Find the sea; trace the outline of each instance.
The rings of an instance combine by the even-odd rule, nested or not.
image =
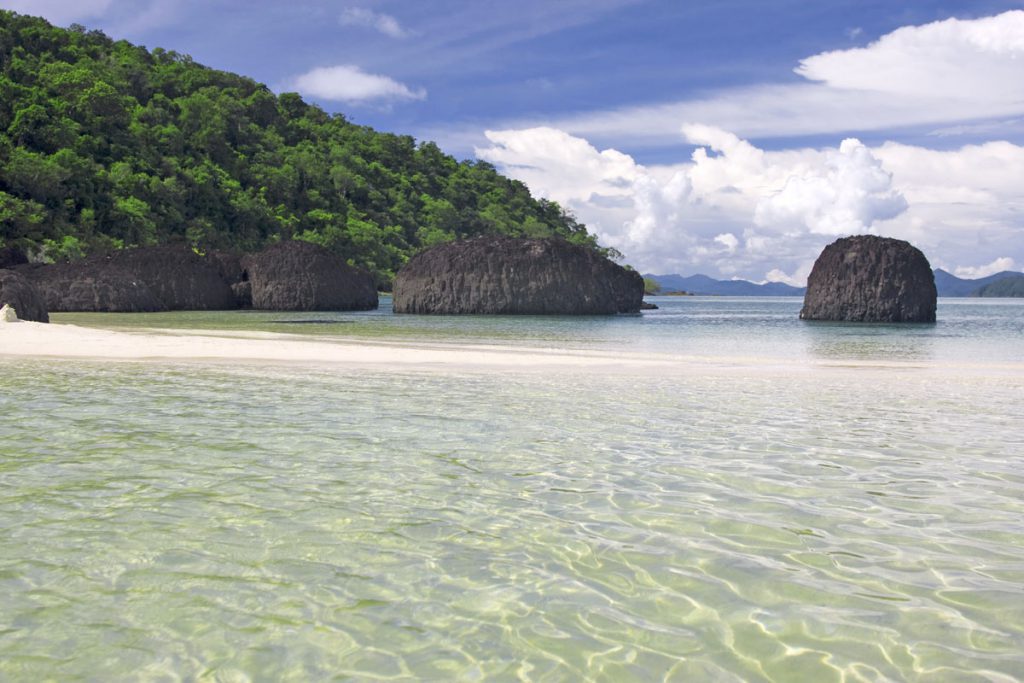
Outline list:
[[[0,358],[0,681],[1024,681],[1024,300],[941,299],[935,325],[871,325],[800,322],[798,298],[652,297],[659,309],[628,317],[395,316],[386,297],[378,311],[359,313],[195,312],[154,314],[54,314],[53,322],[113,328],[260,331],[403,346],[541,348],[661,359],[658,369],[608,371],[572,364],[533,371],[504,368],[367,367],[310,363],[130,362]]]

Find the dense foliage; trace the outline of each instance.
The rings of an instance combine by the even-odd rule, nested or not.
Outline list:
[[[72,258],[100,250],[180,241],[200,249],[227,248],[254,250],[271,241],[294,238],[322,244],[387,282],[412,253],[424,246],[480,234],[539,236],[560,235],[574,242],[598,246],[586,228],[553,202],[533,200],[525,184],[505,178],[485,162],[458,162],[430,142],[418,143],[411,137],[377,132],[305,103],[296,93],[276,95],[250,79],[198,65],[187,56],[157,48],[152,51],[77,26],[60,30],[41,20],[0,10],[0,246],[18,246],[53,259]]]

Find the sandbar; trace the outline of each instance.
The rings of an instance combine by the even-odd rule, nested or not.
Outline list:
[[[0,358],[22,358],[154,362],[196,362],[220,364],[321,364],[353,368],[411,370],[548,372],[557,369],[630,374],[717,374],[724,373],[775,374],[868,371],[956,374],[1024,377],[1024,364],[959,364],[955,366],[926,362],[818,360],[730,356],[716,357],[596,350],[575,350],[475,344],[355,339],[270,332],[163,329],[107,329],[64,324],[20,321],[0,324]]]

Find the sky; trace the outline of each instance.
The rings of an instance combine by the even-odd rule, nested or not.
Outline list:
[[[211,67],[244,74],[280,92],[295,91],[327,111],[375,128],[433,141],[460,159],[481,159],[527,184],[535,196],[557,200],[641,272],[695,274],[802,285],[822,247],[844,235],[869,233],[909,240],[936,266],[968,279],[1024,267],[1024,0],[933,1],[929,0],[557,0],[290,0],[0,0],[0,7],[44,17],[59,26],[79,23],[133,43],[175,50]]]

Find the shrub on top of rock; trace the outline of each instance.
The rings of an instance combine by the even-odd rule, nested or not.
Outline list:
[[[524,239],[497,237],[483,237],[440,245],[415,255],[397,274],[394,283],[394,309],[396,313],[467,314],[600,314],[633,313],[640,309],[644,289],[643,278],[637,273],[622,267],[591,249],[556,238]]]
[[[863,235],[839,239],[825,248],[816,261],[810,274],[800,319],[808,320],[872,322],[934,322],[936,318],[937,293],[932,268],[922,252],[905,241],[869,235]]]

